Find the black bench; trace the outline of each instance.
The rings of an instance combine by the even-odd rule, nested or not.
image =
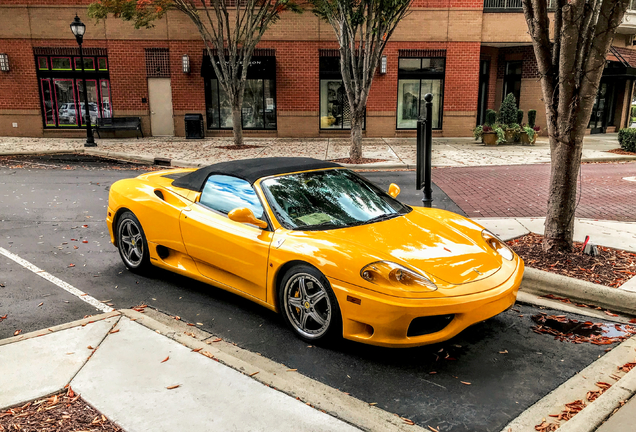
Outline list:
[[[100,131],[129,130],[136,130],[140,132],[143,139],[144,136],[141,126],[141,121],[140,117],[114,117],[112,118],[98,118],[95,128],[99,138],[101,138]]]

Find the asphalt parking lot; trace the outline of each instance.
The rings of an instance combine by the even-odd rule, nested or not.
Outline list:
[[[141,174],[134,167],[88,160],[50,158],[0,161],[0,247],[14,254],[115,308],[128,308],[142,303],[192,323],[202,323],[201,328],[251,351],[257,352],[313,378],[386,410],[413,420],[419,425],[439,427],[439,431],[498,431],[521,412],[603,354],[607,346],[565,343],[533,332],[531,316],[541,311],[535,306],[518,305],[494,318],[469,328],[457,337],[443,344],[411,349],[383,349],[344,341],[332,346],[310,346],[295,338],[277,315],[237,296],[195,281],[159,270],[149,277],[140,277],[127,271],[109,240],[104,220],[109,186],[116,180]],[[0,323],[0,339],[12,336],[18,329],[24,333],[99,313],[91,306],[15,262],[0,254],[0,316],[7,315]],[[402,186],[402,200],[413,205],[420,205],[421,193],[414,190],[413,172],[363,173],[385,189],[391,181]],[[434,203],[453,210],[454,203],[437,188]]]

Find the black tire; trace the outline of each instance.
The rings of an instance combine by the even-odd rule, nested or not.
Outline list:
[[[126,211],[118,218],[116,232],[117,245],[120,256],[127,268],[136,273],[142,274],[146,272],[151,266],[148,246],[145,234],[140,222],[132,212]]]
[[[315,268],[308,265],[298,265],[289,269],[282,277],[278,291],[278,299],[281,313],[286,324],[293,330],[297,337],[308,343],[339,340],[342,336],[342,319],[340,309],[335,295],[324,275]],[[299,299],[292,301],[298,304],[290,303],[290,299]]]

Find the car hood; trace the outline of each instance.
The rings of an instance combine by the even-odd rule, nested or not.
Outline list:
[[[455,285],[470,283],[494,275],[501,267],[503,259],[482,240],[481,227],[462,217],[449,212],[432,211],[428,212],[416,208],[410,213],[384,221],[369,224],[322,232],[339,241],[345,241],[365,249],[373,256],[382,257],[386,260],[419,270],[432,277],[437,283],[441,281]]]

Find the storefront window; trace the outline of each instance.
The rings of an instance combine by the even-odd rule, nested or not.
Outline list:
[[[342,79],[340,69],[339,57],[321,57],[319,62],[320,70],[320,129],[351,129],[351,110]]]
[[[242,125],[243,129],[272,130],[277,129],[276,118],[275,87],[275,57],[262,57],[254,56],[248,69],[243,102],[241,111],[242,119]],[[204,55],[202,74],[206,79],[207,129],[231,129],[233,125],[231,102],[217,79],[210,61],[210,57]]]
[[[42,106],[43,123],[46,128],[62,128],[86,126],[85,104],[83,83],[80,57],[73,55],[66,56],[54,55],[43,55],[38,51],[36,58],[36,67],[39,80]],[[99,117],[112,117],[112,112],[109,77],[107,71],[96,71],[95,65],[107,67],[106,57],[99,57],[89,55],[84,58],[89,113],[91,124],[95,124]],[[36,48],[36,50],[44,50],[69,52],[69,49],[46,49]],[[50,70],[47,65],[51,65]]]
[[[445,58],[400,58],[398,69],[397,129],[415,129],[419,116],[425,115],[425,95],[431,93],[433,97],[432,129],[441,129],[443,109],[443,93],[445,62]]]

